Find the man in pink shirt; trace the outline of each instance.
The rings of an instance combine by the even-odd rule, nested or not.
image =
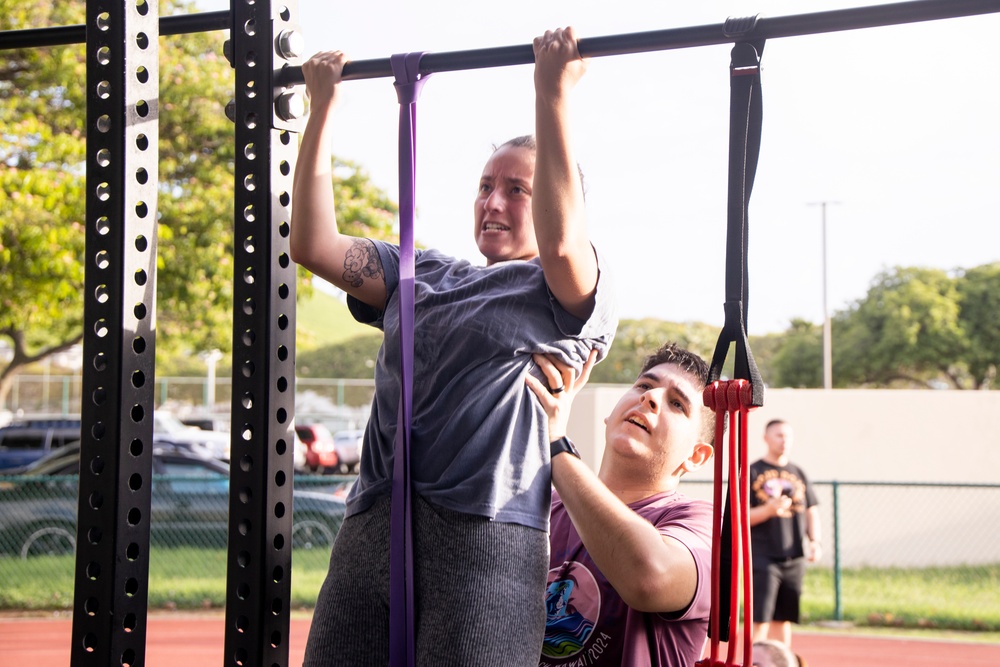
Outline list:
[[[531,377],[527,382],[549,417],[554,493],[551,514],[549,583],[546,591],[547,625],[539,666],[691,666],[703,655],[710,607],[711,545],[711,503],[686,497],[676,489],[682,476],[703,466],[713,455],[714,418],[703,404],[702,393],[708,378],[708,366],[699,356],[670,343],[646,359],[639,377],[606,418],[606,449],[597,475],[583,462],[565,433],[573,398],[588,380],[592,359],[580,374],[553,359],[535,355],[549,386]]]

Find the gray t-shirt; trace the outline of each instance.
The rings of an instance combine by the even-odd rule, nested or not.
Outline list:
[[[414,368],[410,471],[413,490],[432,503],[458,511],[547,531],[550,499],[550,465],[546,414],[523,380],[528,372],[542,378],[530,355],[548,352],[579,368],[594,347],[603,358],[611,344],[617,325],[613,288],[602,266],[592,315],[584,322],[566,312],[547,289],[539,260],[503,262],[486,268],[430,250],[416,252]],[[378,496],[390,493],[400,385],[399,296],[399,248],[393,244],[375,242],[384,269],[388,298],[384,312],[351,298],[347,301],[355,318],[385,331],[375,370],[375,394],[366,433],[359,477],[348,497],[348,516],[367,509]]]

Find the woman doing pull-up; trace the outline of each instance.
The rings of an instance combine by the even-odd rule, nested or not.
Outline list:
[[[410,450],[413,508],[416,652],[418,665],[536,665],[544,635],[550,489],[550,459],[546,414],[525,384],[525,374],[542,375],[531,359],[534,353],[554,354],[579,369],[593,347],[603,356],[611,343],[617,324],[611,285],[587,234],[582,189],[569,132],[570,92],[586,70],[571,28],[548,32],[535,40],[536,135],[512,140],[498,147],[485,164],[474,203],[474,235],[487,264],[480,266],[431,250],[416,252],[414,379]],[[386,665],[388,661],[390,491],[401,381],[398,302],[400,248],[392,244],[340,234],[334,212],[330,147],[345,55],[337,50],[316,55],[302,66],[312,111],[303,135],[295,173],[290,243],[293,260],[347,292],[353,317],[386,332],[375,370],[375,393],[366,432],[359,477],[347,498],[347,518],[334,544],[329,572],[319,595],[306,650],[305,665]]]

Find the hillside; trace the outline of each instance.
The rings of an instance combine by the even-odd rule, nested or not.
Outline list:
[[[314,289],[310,297],[301,299],[297,305],[297,345],[300,349],[307,350],[341,342],[357,336],[376,332],[373,328],[356,322],[351,315],[345,303],[319,289]]]

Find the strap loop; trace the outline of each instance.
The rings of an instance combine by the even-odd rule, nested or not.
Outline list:
[[[726,37],[739,39],[752,32],[757,26],[760,16],[761,15],[757,14],[749,17],[728,17],[724,23],[723,32]]]
[[[421,75],[419,71],[419,65],[424,52],[397,54],[390,57],[390,63],[395,79],[394,84],[397,94],[397,98],[400,104],[415,104],[418,98],[423,84],[431,74]]]
[[[764,398],[764,384],[752,356],[747,338],[748,280],[747,255],[748,233],[748,206],[759,156],[762,121],[762,109],[760,79],[760,54],[763,49],[763,41],[757,44],[744,42],[734,45],[731,54],[731,86],[729,172],[727,228],[725,321],[712,360],[709,377],[710,382],[720,379],[730,344],[735,343],[734,377],[750,380],[753,391],[753,406],[762,406]]]

